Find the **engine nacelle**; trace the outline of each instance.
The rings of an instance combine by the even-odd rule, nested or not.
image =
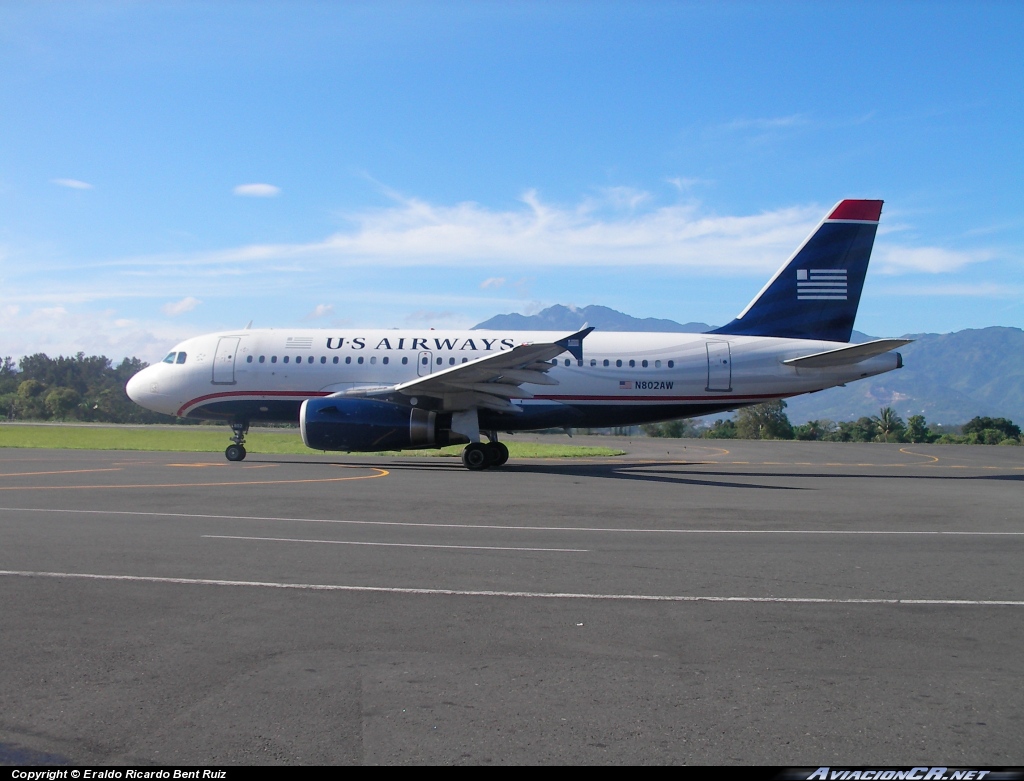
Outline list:
[[[362,398],[343,398],[325,397],[305,400],[300,409],[300,430],[305,446],[317,450],[368,451],[410,448],[437,447],[449,444],[449,431],[437,429],[437,413],[394,403]]]

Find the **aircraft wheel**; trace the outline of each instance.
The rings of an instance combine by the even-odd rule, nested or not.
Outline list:
[[[481,443],[470,443],[464,450],[462,454],[462,462],[466,468],[474,471],[486,469],[491,463],[491,459],[487,446]]]
[[[502,466],[509,460],[509,452],[507,446],[500,442],[494,441],[489,444],[490,453],[492,466]]]
[[[228,461],[241,461],[245,459],[246,455],[246,449],[241,445],[233,444],[226,447],[225,454]]]

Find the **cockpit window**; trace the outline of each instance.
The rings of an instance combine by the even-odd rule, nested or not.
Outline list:
[[[176,356],[176,352],[172,352],[167,355],[163,361],[165,363],[173,364]]]
[[[187,355],[186,352],[183,351],[178,353],[176,361],[177,364],[185,364]]]

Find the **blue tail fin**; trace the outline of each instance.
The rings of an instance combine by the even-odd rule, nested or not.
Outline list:
[[[850,339],[883,203],[879,200],[844,200],[837,205],[753,300],[732,322],[710,332],[717,334],[784,337],[846,342]]]

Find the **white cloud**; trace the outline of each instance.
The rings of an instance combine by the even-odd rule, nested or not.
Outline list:
[[[788,256],[821,217],[826,207],[818,205],[785,208],[755,215],[733,216],[701,215],[693,205],[670,205],[635,214],[631,205],[639,202],[636,194],[620,200],[621,209],[609,215],[597,215],[589,199],[574,208],[547,204],[532,190],[521,196],[525,208],[497,211],[469,202],[452,205],[436,205],[417,199],[407,199],[392,207],[348,215],[355,228],[312,243],[244,246],[221,251],[182,256],[130,259],[131,265],[205,266],[210,269],[235,265],[249,272],[285,261],[298,264],[305,270],[351,266],[433,266],[477,268],[482,265],[515,263],[517,267],[632,266],[683,266],[716,275],[774,269]]]
[[[922,272],[934,274],[953,272],[969,265],[994,259],[994,253],[988,250],[956,251],[935,247],[882,246],[876,249],[874,257],[876,267],[884,274],[898,274],[912,272]]]
[[[1000,299],[1017,298],[1024,294],[1024,287],[1017,285],[1010,285],[987,282],[975,283],[954,283],[944,284],[911,284],[887,285],[879,289],[879,293],[885,295],[927,297],[945,297],[943,296]]]
[[[290,284],[305,274],[351,268],[435,267],[453,269],[510,268],[522,269],[667,267],[705,276],[731,276],[770,273],[777,269],[815,226],[830,204],[792,206],[750,215],[720,215],[705,213],[694,203],[638,208],[648,198],[640,193],[625,189],[615,192],[600,211],[591,198],[569,206],[548,204],[533,190],[523,194],[520,208],[494,210],[472,202],[443,205],[408,197],[389,207],[347,214],[352,229],[309,243],[255,244],[198,253],[125,258],[91,265],[96,271],[105,266],[119,269],[119,294],[146,296],[156,278],[181,286],[198,281],[206,291],[235,286],[243,276],[248,289],[275,289],[286,273]],[[990,249],[950,250],[939,247],[919,247],[878,242],[872,268],[889,274],[950,272],[997,257]],[[478,287],[485,290],[519,284],[500,274],[485,278]],[[49,289],[48,300],[86,294],[80,286],[75,290]],[[32,293],[27,289],[13,302],[29,304]],[[103,280],[94,291],[101,296],[107,283]]]
[[[89,190],[94,189],[92,184],[80,180],[59,178],[57,179],[52,179],[51,182],[60,186],[80,190]]]
[[[421,310],[410,313],[404,320],[409,324],[421,326],[428,326],[458,319],[460,316],[450,311],[438,311]]]
[[[199,299],[189,296],[178,301],[168,303],[161,307],[161,311],[168,316],[176,316],[193,310],[202,303]]]
[[[672,185],[681,192],[686,191],[698,185],[710,184],[711,180],[689,177],[680,177],[678,176],[665,179],[666,182]]]
[[[235,195],[250,197],[274,197],[280,194],[281,191],[279,187],[270,184],[262,183],[250,183],[238,185],[232,190]]]
[[[330,304],[320,304],[315,307],[313,311],[306,315],[305,320],[313,320],[322,318],[333,313],[334,306]]]
[[[786,116],[747,119],[743,118],[734,120],[719,126],[723,130],[732,131],[753,130],[764,131],[795,127],[809,124],[809,120],[804,114],[794,114]]]
[[[82,351],[88,355],[103,354],[117,364],[124,357],[137,357],[148,362],[153,362],[163,357],[169,347],[188,335],[158,323],[147,323],[118,317],[114,310],[92,311],[74,311],[61,306],[29,308],[11,306],[0,308],[0,331],[5,335],[3,351],[17,360],[23,356],[41,352],[53,357],[60,355],[72,356]]]

